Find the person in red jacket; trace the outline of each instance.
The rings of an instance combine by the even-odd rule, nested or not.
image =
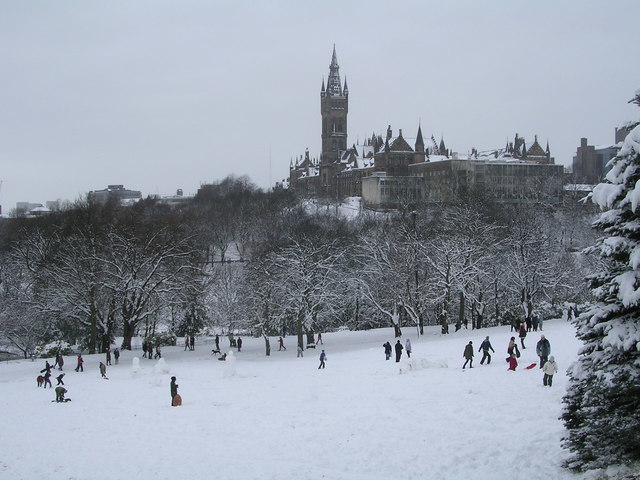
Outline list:
[[[511,370],[515,371],[518,364],[516,358],[515,354],[511,354],[510,358],[509,359],[509,369],[507,370]]]
[[[83,372],[83,365],[84,361],[81,355],[82,354],[78,354],[77,359],[77,366],[75,370],[76,372],[81,371]]]

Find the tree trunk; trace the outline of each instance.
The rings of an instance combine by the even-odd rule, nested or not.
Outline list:
[[[131,343],[132,339],[135,329],[135,324],[132,324],[130,321],[126,320],[123,323],[123,339],[121,349],[124,350],[131,350]]]
[[[270,341],[267,335],[264,334],[264,331],[263,334],[262,333],[265,343],[265,354],[266,356],[270,356],[270,352],[271,350],[270,345]]]
[[[304,348],[303,325],[304,321],[305,313],[303,310],[299,310],[296,324],[297,344],[297,345],[302,346],[300,347]]]
[[[463,320],[464,322],[465,308],[465,304],[464,293],[461,291],[459,294],[459,313],[458,318],[456,324],[456,331],[460,330],[462,326]]]

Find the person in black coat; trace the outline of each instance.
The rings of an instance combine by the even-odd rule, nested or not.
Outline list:
[[[540,359],[540,368],[542,369],[544,365],[548,360],[548,358],[551,352],[550,342],[546,338],[544,335],[542,335],[536,346],[536,352]]]
[[[472,341],[468,341],[470,342],[466,345],[463,354],[464,359],[465,357],[465,362],[462,368],[465,369],[465,368],[468,362],[471,369],[472,367],[473,369],[472,364],[474,353],[473,348]]]
[[[527,334],[527,327],[525,322],[523,322],[520,327],[519,334],[520,341],[521,343],[522,349],[526,349],[526,347],[524,344],[524,339],[526,338]]]
[[[395,345],[395,352],[396,362],[399,362],[401,357],[403,348],[404,348],[400,342],[400,340],[399,339]]]
[[[239,353],[241,350],[242,344],[242,340],[239,336],[236,343],[238,351]]]
[[[483,355],[483,356],[480,362],[481,365],[483,365],[486,358],[488,364],[492,363],[491,362],[491,356],[489,352],[489,350],[490,350],[495,353],[495,351],[492,346],[489,340],[489,336],[486,336],[485,340],[482,343],[478,351],[480,352],[482,349]]]
[[[174,397],[177,395],[178,391],[178,386],[176,383],[176,377],[172,375],[171,380],[170,387],[171,401],[171,405],[174,406]]]
[[[392,352],[392,347],[390,343],[388,342],[387,342],[383,345],[385,352],[386,360],[389,360],[391,356]]]
[[[65,376],[64,372],[56,377],[57,383],[57,385],[64,385],[63,378]]]

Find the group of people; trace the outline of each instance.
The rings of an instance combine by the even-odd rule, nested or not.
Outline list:
[[[191,336],[185,336],[184,349],[184,351],[191,350],[189,351],[194,351],[195,349],[195,338],[192,334]],[[218,343],[219,339],[217,335],[216,336],[216,343]]]
[[[553,356],[550,356],[551,350],[550,341],[542,334],[540,339],[536,345],[536,353],[539,358],[539,368],[543,370],[544,375],[543,380],[543,385],[548,386],[552,386],[553,376],[558,370],[557,364]],[[509,365],[508,370],[515,371],[518,365],[517,359],[521,356],[519,349],[514,336],[512,336],[509,341],[507,348],[508,357],[506,359]],[[487,359],[487,364],[491,364],[491,356],[490,351],[496,353],[490,342],[489,335],[484,339],[477,352],[483,351],[483,356],[481,362],[481,366]],[[474,356],[474,348],[471,340],[464,348],[463,357],[465,361],[462,368],[465,369],[468,363],[470,368],[473,368],[472,364]],[[523,337],[520,337],[523,349],[526,348],[522,341]]]
[[[395,351],[395,361],[399,363],[402,356],[403,349],[406,353],[408,358],[411,358],[412,347],[410,339],[407,339],[404,347],[399,339],[393,347],[388,341],[383,344],[385,355],[386,360],[390,359],[393,351]]]
[[[143,358],[153,359],[154,358],[161,358],[161,349],[159,344],[155,346],[155,357],[154,354],[154,344],[150,341],[145,341],[142,345],[143,354]]]

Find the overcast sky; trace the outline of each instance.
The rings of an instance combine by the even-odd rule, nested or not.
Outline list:
[[[460,153],[501,147],[518,132],[530,143],[536,133],[544,148],[547,139],[557,163],[569,165],[582,136],[594,144],[614,143],[614,126],[640,117],[640,110],[626,102],[640,86],[637,29],[640,1],[625,1],[340,1],[305,2],[301,1],[89,0],[24,1],[3,0],[0,4],[0,201],[6,214],[19,201],[73,200],[90,191],[118,183],[147,194],[195,193],[200,184],[219,180],[230,174],[247,175],[261,188],[287,177],[290,161],[308,148],[314,158],[320,154],[320,86],[327,74],[335,42],[342,81],[347,77],[349,88],[349,145],[389,126],[414,138],[419,121],[426,136],[444,137],[447,146]]]

